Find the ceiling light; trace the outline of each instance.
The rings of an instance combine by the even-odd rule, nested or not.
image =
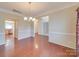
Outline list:
[[[36,19],[30,16],[31,14],[31,2],[29,2],[29,17],[27,18],[28,17],[24,17],[24,20],[32,21],[36,21],[34,20]]]

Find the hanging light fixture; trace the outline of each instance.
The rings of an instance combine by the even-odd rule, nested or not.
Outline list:
[[[24,20],[33,21],[37,20],[31,16],[31,2],[27,3],[29,4],[29,17],[24,17]]]

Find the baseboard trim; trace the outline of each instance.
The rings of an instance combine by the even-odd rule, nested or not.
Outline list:
[[[52,42],[48,40],[49,43],[54,44],[67,48],[74,50],[76,50],[76,49],[69,47],[62,45]]]
[[[5,45],[5,43],[1,43],[0,45]]]
[[[49,37],[48,36],[48,35],[39,34],[38,32],[38,35],[43,36]]]
[[[17,40],[29,39],[30,38],[35,38],[32,36],[29,37],[20,39]]]

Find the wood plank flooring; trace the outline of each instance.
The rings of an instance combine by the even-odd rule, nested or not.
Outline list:
[[[48,41],[48,37],[44,36],[39,36],[41,35],[36,34],[34,38],[32,37],[26,39],[18,40],[16,38],[16,40],[9,38],[11,39],[6,39],[6,44],[5,45],[1,45],[0,48],[0,57],[8,57],[6,56],[11,57],[69,57],[67,56],[72,57],[72,56],[75,57],[76,55],[76,51],[72,49],[58,45],[53,43],[49,43]]]

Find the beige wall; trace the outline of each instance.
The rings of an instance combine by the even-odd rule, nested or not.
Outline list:
[[[55,43],[63,46],[71,48],[76,49],[76,19],[77,21],[76,16],[76,8],[74,5],[73,7],[67,8],[59,11],[51,14],[51,15],[48,16],[50,17],[49,24],[49,42]]]

